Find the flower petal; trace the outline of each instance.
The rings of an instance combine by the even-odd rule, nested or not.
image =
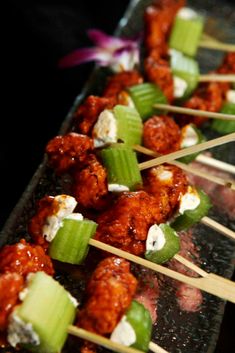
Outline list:
[[[99,48],[95,47],[93,48],[84,48],[78,49],[67,55],[61,59],[59,60],[58,67],[61,68],[65,68],[74,66],[87,62],[91,61],[95,61],[99,63],[102,66],[107,66],[112,58],[111,54],[108,52]]]
[[[124,45],[126,40],[123,40],[119,38],[108,35],[102,31],[101,31],[97,29],[91,29],[87,31],[88,37],[93,41],[95,45],[101,48],[107,49],[111,51],[121,47]]]

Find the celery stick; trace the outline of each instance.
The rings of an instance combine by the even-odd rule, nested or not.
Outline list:
[[[81,264],[86,257],[89,250],[89,240],[94,234],[96,230],[97,225],[95,222],[88,220],[78,220],[68,217],[63,220],[63,225],[58,231],[54,239],[50,245],[49,251],[49,255],[54,259],[64,262],[74,264]]]
[[[230,120],[214,119],[211,125],[211,128],[216,131],[222,134],[225,134],[235,132],[235,121]],[[226,114],[234,114],[235,116],[235,104],[227,102],[227,103],[224,104],[220,112]]]
[[[43,272],[39,272],[33,274],[29,281],[28,287],[28,292],[24,300],[13,312],[11,316],[8,331],[8,339],[10,343],[19,344],[34,352],[41,353],[57,353],[61,351],[67,337],[67,330],[69,325],[72,324],[76,313],[76,305],[69,293],[56,281],[45,273]],[[30,337],[24,334],[24,328],[27,324],[32,326],[32,330],[39,339],[39,344],[27,344],[27,339],[30,343]],[[20,320],[23,324],[23,326],[17,330],[16,322]]]
[[[140,115],[143,121],[145,120],[156,113],[157,111],[153,106],[154,104],[159,103],[167,103],[167,100],[165,96],[158,86],[152,83],[142,83],[144,84],[135,85],[129,88],[128,90],[134,103],[136,108]]]
[[[127,144],[131,146],[134,144],[141,144],[143,128],[143,124],[140,116],[136,109],[129,107],[120,105],[116,105],[118,106],[115,106],[113,111],[117,121],[117,138],[121,140]]]
[[[101,153],[101,157],[106,168],[108,173],[108,184],[114,184],[127,186],[130,190],[134,190],[142,184],[142,180],[138,165],[136,154],[131,148],[125,145],[121,144],[117,144],[113,146],[102,150]]]
[[[169,40],[169,46],[172,48],[180,51],[187,55],[192,56],[192,57],[196,55],[199,41],[203,31],[204,25],[204,19],[200,16],[190,19],[186,19],[176,16],[175,21],[172,28]]]

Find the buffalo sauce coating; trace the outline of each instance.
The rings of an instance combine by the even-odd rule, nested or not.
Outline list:
[[[134,85],[140,84],[144,81],[142,77],[138,71],[132,70],[134,71],[124,71],[111,76],[107,79],[107,83],[103,93],[104,98],[105,97],[117,97],[117,101],[119,93],[126,89],[128,87],[130,87]]]
[[[45,249],[49,248],[48,247],[48,243],[46,240],[43,235],[43,227],[46,223],[47,218],[58,212],[60,204],[59,203],[53,196],[46,196],[39,200],[37,207],[37,212],[31,219],[28,226],[28,231],[31,236],[36,244],[40,245]]]
[[[116,103],[116,99],[112,97],[100,97],[92,95],[91,95],[86,98],[86,99],[83,104],[79,106],[77,110],[74,114],[74,123],[76,131],[77,131],[83,134],[90,134],[93,127],[98,118],[99,114],[105,109],[112,109],[113,107]]]
[[[167,42],[169,33],[177,11],[185,4],[184,0],[177,1],[175,0],[162,0],[160,1],[156,1],[151,5],[146,8],[144,19],[145,23],[145,46],[147,50],[147,54],[144,63],[144,67],[146,75],[148,81],[155,83],[159,86],[165,95],[170,104],[174,98],[174,82],[169,62],[168,47]]]
[[[137,288],[137,280],[130,272],[130,264],[125,260],[120,258],[114,257],[109,257],[101,261],[93,273],[87,285],[86,292],[87,295],[85,304],[78,314],[78,318],[77,325],[91,332],[103,335],[112,333],[115,327],[127,309],[130,305]]]
[[[153,195],[157,198],[162,200],[163,208],[167,220],[178,208],[181,195],[185,194],[187,190],[188,182],[187,177],[181,169],[176,166],[172,165],[165,164],[150,169],[145,172],[143,177],[144,185],[144,189],[149,193]],[[170,173],[171,177],[164,179],[160,178],[163,173]]]
[[[165,116],[153,116],[144,123],[143,134],[143,142],[144,146],[152,150],[161,154],[167,154],[175,151],[180,149],[181,131],[179,127],[171,117]]]
[[[0,274],[0,334],[2,330],[4,332],[7,328],[8,321],[8,317],[12,310],[19,302],[18,296],[20,291],[23,289],[24,281],[23,277],[20,274],[16,273],[3,273],[5,274]]]
[[[148,231],[150,226],[155,223],[159,224],[165,221],[161,199],[158,199],[148,194],[144,191],[140,191],[136,192],[125,192],[120,196],[118,198],[114,204],[113,207],[102,213],[97,220],[98,226],[95,238],[96,239],[136,255],[142,255],[145,251],[145,243]]]
[[[57,174],[61,174],[69,171],[76,165],[84,161],[88,153],[92,151],[94,147],[93,144],[93,140],[87,136],[75,133],[69,133],[63,136],[57,136],[49,141],[46,147],[46,152],[48,156],[48,162],[50,166],[54,169]]]
[[[9,272],[13,273],[14,272],[24,276],[32,272],[43,271],[49,275],[53,275],[54,271],[52,262],[49,256],[47,255],[42,247],[38,245],[32,245],[28,243],[23,239],[20,242],[13,245],[7,245],[2,248],[0,252],[0,272],[4,273]]]
[[[106,205],[107,201],[106,197],[108,193],[107,180],[107,173],[105,169],[102,165],[97,159],[95,155],[89,154],[83,164],[83,166],[74,171],[73,175],[73,179],[72,194],[76,199],[80,206],[87,208],[102,209]]]

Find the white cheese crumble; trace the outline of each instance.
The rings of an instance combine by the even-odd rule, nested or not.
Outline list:
[[[113,143],[117,142],[117,121],[112,111],[106,109],[102,112],[101,112],[95,125],[94,126],[92,134],[94,139],[94,145],[97,149],[97,147],[101,147],[107,144],[108,143]]]
[[[197,18],[198,16],[197,12],[192,9],[187,7],[184,7],[180,9],[177,13],[177,17],[179,17],[186,20],[191,20]]]
[[[81,221],[84,219],[83,215],[80,213],[71,213],[71,214],[64,218],[65,219],[70,219],[74,220]]]
[[[55,202],[58,202],[59,205],[57,213],[54,214],[46,218],[46,223],[43,227],[42,231],[44,236],[48,242],[51,242],[54,238],[59,228],[61,227],[63,219],[67,216],[72,213],[75,208],[77,204],[77,201],[72,197],[68,195],[59,195],[55,197]]]
[[[172,172],[164,168],[164,166],[158,166],[157,168],[153,168],[151,171],[151,172],[156,178],[162,182],[168,182],[166,183],[172,182],[173,174]]]
[[[179,213],[182,214],[187,210],[193,210],[197,208],[199,206],[200,202],[200,197],[197,191],[194,187],[188,186],[187,192],[183,195],[181,197],[180,202]]]
[[[124,315],[118,324],[115,328],[111,335],[110,340],[114,342],[119,343],[125,346],[129,346],[136,342],[136,335],[134,330],[130,323],[127,321],[127,317]]]
[[[147,235],[146,244],[146,251],[157,251],[161,250],[164,246],[166,242],[166,241],[164,233],[158,225],[155,224],[150,227]]]
[[[8,333],[7,339],[11,346],[15,347],[20,343],[27,344],[31,344],[35,346],[37,346],[40,344],[40,340],[38,334],[34,331],[31,323],[27,323],[22,320],[18,315],[17,317],[17,311],[15,310],[10,316],[9,318]]]
[[[199,138],[197,133],[193,127],[189,124],[183,127],[181,132],[182,138],[180,147],[183,148],[184,148],[196,145],[199,141]]]
[[[120,192],[129,191],[129,188],[127,186],[119,184],[108,184],[108,191],[111,192]]]
[[[226,100],[230,103],[231,103],[235,104],[235,90],[228,90],[226,94]]]
[[[25,288],[20,292],[18,296],[21,301],[25,301],[24,300],[26,297],[29,291],[27,287]]]
[[[176,98],[180,98],[184,96],[185,93],[188,86],[187,82],[183,79],[177,76],[173,76],[174,93],[174,97]]]

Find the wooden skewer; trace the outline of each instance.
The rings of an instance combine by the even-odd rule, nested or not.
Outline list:
[[[198,169],[185,164],[177,161],[171,161],[169,164],[175,165],[185,171],[193,174],[208,180],[218,184],[229,188],[233,190],[235,190],[235,183],[231,180],[230,179],[226,180],[210,174],[202,171]],[[133,148],[134,150],[145,154],[153,157],[157,157],[161,155],[151,150],[139,145],[134,145]]]
[[[235,82],[235,75],[231,74],[216,74],[212,73],[214,74],[204,74],[199,76],[199,82],[209,82],[213,81],[218,82]]]
[[[196,116],[201,116],[201,117],[217,119],[224,120],[230,120],[234,121],[235,119],[235,115],[233,114],[228,114],[212,112],[205,111],[201,110],[193,109],[182,107],[165,104],[154,104],[154,107],[158,109],[165,110],[171,112],[189,115]]]
[[[156,166],[160,164],[169,162],[175,159],[177,159],[194,153],[204,151],[204,150],[230,142],[235,141],[235,133],[233,133],[205,142],[189,147],[186,148],[160,157],[155,158],[149,161],[141,163],[139,165],[140,170],[142,170],[150,168]]]
[[[195,174],[216,183],[229,187],[233,190],[235,190],[234,185],[230,180],[226,180],[212,176],[212,175],[204,173],[196,169],[179,162],[176,161],[172,161],[169,163],[175,165],[184,170]],[[200,222],[207,226],[208,226],[231,239],[235,240],[235,232],[208,217],[203,217]],[[160,154],[157,154],[156,152],[139,145],[135,145],[134,144],[133,149],[137,151],[153,157],[154,157]]]
[[[109,349],[115,352],[122,353],[143,353],[143,352],[134,348],[125,346],[118,343],[114,342],[109,339],[99,335],[90,332],[78,327],[70,325],[68,328],[68,333],[75,336],[94,343]],[[155,353],[168,353],[165,350],[156,344],[152,342],[150,342],[149,349]]]
[[[235,240],[235,232],[222,225],[214,220],[206,216],[202,218],[200,222],[207,226],[208,226],[224,235],[231,239]]]
[[[235,283],[222,277],[216,275],[211,273],[206,273],[206,275],[202,277],[198,278],[193,278],[177,272],[165,267],[149,261],[142,258],[134,255],[101,242],[94,239],[90,239],[89,244],[104,251],[106,251],[123,258],[153,270],[174,279],[193,286],[197,288],[226,300],[230,301],[235,303]],[[196,264],[193,268],[195,269]]]
[[[234,44],[226,43],[221,42],[216,40],[202,39],[199,43],[199,47],[215,50],[218,50],[231,52],[235,51],[235,46]]]
[[[196,157],[196,161],[205,165],[213,167],[222,171],[230,173],[235,174],[235,166],[213,158],[202,154],[201,154]]]

